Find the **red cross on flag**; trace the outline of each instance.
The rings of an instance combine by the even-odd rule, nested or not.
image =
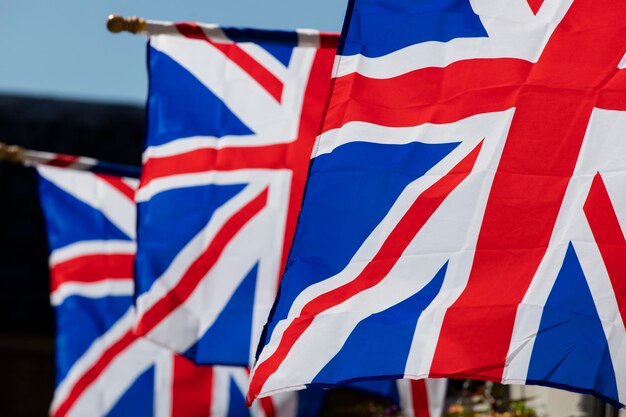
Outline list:
[[[367,378],[402,377],[417,379],[429,377],[475,378],[512,383],[540,384],[587,392],[617,404],[626,404],[626,197],[626,4],[605,0],[462,0],[419,2],[411,1],[351,0],[336,63],[331,100],[313,158],[301,214],[279,294],[253,375],[249,398],[316,384],[328,385]]]

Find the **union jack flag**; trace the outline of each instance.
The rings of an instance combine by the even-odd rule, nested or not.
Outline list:
[[[590,393],[619,405],[626,403],[626,244],[623,233],[626,222],[626,56],[626,4],[605,0],[431,0],[351,0],[337,61],[330,104],[313,160],[295,239],[251,383],[249,398],[301,387],[380,377],[455,377],[553,386]]]
[[[313,145],[320,127],[328,90],[338,35],[303,30],[288,32],[222,28],[217,26],[180,23],[152,25],[149,49],[150,93],[148,101],[148,131],[141,182],[136,199],[138,204],[137,305],[138,317],[136,329],[139,334],[186,356],[198,363],[249,366],[276,293],[280,274],[294,231]]]
[[[51,301],[55,310],[57,326],[56,356],[57,368],[57,384],[49,415],[56,417],[71,416],[225,417],[231,416],[270,417],[276,416],[293,417],[311,414],[296,414],[298,397],[291,394],[265,399],[246,409],[244,398],[249,378],[248,369],[239,367],[199,366],[133,334],[134,315],[133,298],[134,293],[133,266],[135,251],[135,205],[133,200],[136,180],[52,167],[39,167],[41,201],[47,224],[50,247]]]

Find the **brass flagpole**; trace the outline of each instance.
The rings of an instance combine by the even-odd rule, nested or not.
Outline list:
[[[125,17],[118,15],[112,14],[108,16],[106,25],[108,30],[112,33],[128,32],[134,34],[142,34],[150,36],[159,35],[171,35],[182,36],[175,23],[163,21],[150,20],[135,16],[129,17]],[[338,40],[338,36],[330,34],[322,35],[316,30],[304,29],[298,29],[298,45],[302,47],[307,46],[318,48],[320,41],[320,36],[325,37],[328,42],[336,43]],[[225,34],[222,27],[216,24],[196,23],[195,25],[202,29],[204,33],[211,41],[219,43],[233,43],[233,39]],[[290,36],[287,44],[291,45],[293,41]]]
[[[180,34],[173,23],[146,19],[134,16],[130,17],[124,17],[112,14],[108,16],[106,25],[109,32],[114,33],[126,32],[134,34],[155,35],[165,34],[176,35]],[[217,28],[217,25],[201,25],[209,30]]]
[[[8,145],[4,143],[0,142],[0,161],[6,161],[20,163],[24,163],[26,159],[25,156],[25,151],[22,147],[15,145]]]
[[[128,17],[123,17],[119,15],[112,14],[108,16],[107,23],[107,29],[112,33],[128,32],[134,34],[143,33],[147,33],[147,21],[146,19],[134,16]]]
[[[39,165],[45,165],[65,168],[83,171],[88,171],[100,174],[105,174],[135,178],[139,178],[141,170],[139,166],[103,161],[88,157],[56,153],[26,149],[16,145],[10,145],[0,142],[0,161],[4,161],[22,164],[27,167],[31,167]]]

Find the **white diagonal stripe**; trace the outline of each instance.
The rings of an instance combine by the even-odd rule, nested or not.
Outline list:
[[[449,259],[451,269],[456,258],[465,259],[474,246],[482,218],[481,208],[486,202],[494,171],[498,163],[510,121],[510,116],[504,118],[501,125],[496,127],[493,134],[485,138],[473,172],[442,204],[424,226],[386,277],[379,284],[320,314],[294,344],[277,371],[265,383],[261,396],[265,396],[281,390],[288,384],[273,376],[282,373],[289,376],[289,386],[298,386],[310,383],[323,367],[342,347],[356,325],[369,316],[395,305],[421,290],[435,275]],[[303,290],[292,305],[287,319],[278,323],[267,346],[262,351],[259,363],[267,359],[276,349],[285,329],[300,313],[305,305],[316,297],[353,280],[373,258],[384,241],[419,195],[446,174],[476,146],[480,139],[469,139],[464,141],[443,160],[424,175],[406,187],[386,216],[359,249],[345,269],[337,275],[319,282]],[[404,373],[415,379],[426,376],[432,357],[416,354],[425,350],[417,329]],[[449,292],[442,290],[435,300],[440,304],[454,301]],[[478,207],[474,213],[463,208],[469,207]]]
[[[335,66],[335,77],[358,73],[371,78],[383,79],[398,76],[419,69],[430,67],[445,67],[457,61],[481,58],[516,58],[532,62],[537,61],[552,33],[569,8],[573,0],[546,0],[535,17],[530,10],[526,0],[471,0],[472,7],[478,15],[488,34],[488,38],[456,38],[446,42],[430,41],[411,45],[379,58],[369,58],[362,55],[344,56],[338,57],[340,63]]]
[[[250,354],[254,355],[256,346],[276,293],[281,258],[290,180],[289,172],[274,171],[268,178],[269,192],[267,206],[243,227],[237,233],[226,246],[221,256],[184,303],[170,314],[157,326],[151,331],[148,337],[168,346],[177,352],[184,352],[213,325],[232,296],[254,265],[258,263],[255,297],[253,310]],[[199,239],[206,244],[213,240],[204,232],[200,232],[182,252],[190,251],[195,240]],[[167,275],[167,280],[179,279],[184,272],[180,271],[176,274],[167,270],[161,279]],[[198,258],[187,255],[180,258],[189,263]],[[249,194],[250,199],[259,194]],[[142,294],[139,305],[143,304]],[[256,239],[262,235],[265,239]],[[170,265],[174,266],[176,260]]]
[[[116,189],[108,184],[104,181],[100,181],[97,176],[89,172],[79,172],[62,168],[40,166],[38,169],[40,175],[74,197],[104,214],[109,220],[131,239],[135,239],[135,207],[134,203]]]
[[[108,348],[115,343],[125,334],[132,329],[132,325],[134,321],[134,310],[130,308],[105,334],[94,340],[85,353],[74,363],[64,379],[57,386],[51,408],[52,411],[56,410],[65,400],[76,383],[97,361]]]
[[[170,353],[148,341],[141,339],[137,339],[128,347],[117,355],[106,369],[105,368],[76,401],[67,415],[71,417],[105,416],[112,410],[119,400],[138,378],[155,363],[155,359],[162,355],[170,355]]]
[[[283,91],[280,104],[262,86],[241,68],[208,43],[200,40],[194,40],[176,36],[154,36],[150,39],[152,47],[165,53],[185,68],[226,104],[231,111],[247,126],[254,132],[257,144],[286,143],[293,141],[297,135],[305,88],[316,52],[315,48],[294,48],[289,66],[285,72],[281,70],[281,74],[284,78]],[[212,65],[205,65],[208,61]]]
[[[155,280],[150,289],[145,293],[140,295],[137,300],[138,314],[142,315],[174,288],[191,265],[207,248],[223,225],[231,218],[232,214],[237,212],[263,191],[267,184],[260,182],[249,184],[246,188],[229,200],[215,211],[206,226],[179,252],[166,270],[159,278]]]

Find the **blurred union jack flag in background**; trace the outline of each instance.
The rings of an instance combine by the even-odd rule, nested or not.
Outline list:
[[[215,416],[288,417],[315,417],[328,399],[324,391],[313,389],[298,394],[287,393],[261,399],[246,410],[244,400],[250,374],[245,367],[196,365],[190,360],[138,335],[135,331],[136,311],[133,305],[135,253],[144,249],[136,246],[135,201],[138,180],[75,170],[86,168],[72,163],[86,158],[68,157],[69,164],[56,164],[64,168],[39,167],[41,200],[47,222],[51,249],[51,300],[56,309],[58,384],[51,410],[52,416],[138,416],[211,417]],[[332,53],[330,49],[319,56],[316,51],[306,64],[314,68],[319,58],[324,65],[326,81],[308,75],[314,69],[296,67],[297,78],[317,80],[306,93],[314,96],[315,113],[306,115],[311,120],[301,123],[299,136],[284,143],[241,149],[219,148],[227,164],[249,163],[254,165],[255,160],[227,160],[238,154],[254,157],[265,151],[269,157],[274,150],[279,161],[261,163],[284,163],[287,182],[272,192],[272,187],[281,185],[280,172],[274,176],[271,170],[255,169],[236,173],[232,178],[251,184],[212,183],[187,186],[185,174],[168,176],[186,192],[176,193],[168,200],[151,200],[160,224],[148,217],[142,230],[154,239],[152,228],[163,228],[157,240],[142,240],[146,251],[158,261],[158,253],[149,253],[156,246],[167,253],[179,248],[182,230],[187,216],[226,222],[221,228],[237,236],[236,219],[259,214],[245,210],[233,213],[223,209],[209,210],[217,197],[243,194],[237,201],[249,205],[245,198],[260,199],[248,190],[267,188],[266,195],[275,195],[262,210],[268,211],[251,231],[243,231],[245,239],[261,239],[263,244],[276,237],[273,227],[284,234],[287,222],[293,230],[293,214],[287,219],[287,208],[300,203],[290,198],[294,192],[301,196],[304,178],[315,135],[314,121],[319,122],[330,75]],[[252,345],[250,322],[255,303],[265,303],[258,310],[266,315],[276,290],[280,258],[285,256],[286,247],[276,246],[269,252],[257,251],[264,246],[240,244],[233,250],[216,248],[206,241],[208,256],[228,256],[226,272],[239,263],[254,269],[246,275],[223,275],[209,288],[233,306],[220,313],[227,318],[218,330],[203,336],[209,348],[185,351],[192,358],[247,363]],[[348,387],[399,406],[407,417],[438,417],[442,413],[446,388],[446,380],[416,381],[390,379],[353,385]],[[194,100],[194,94],[209,94],[176,78],[162,79],[154,74],[163,71],[171,75],[173,60],[153,50],[150,58],[160,62],[152,70],[152,95],[159,91],[153,84],[166,81],[160,88],[171,88],[183,95],[175,107],[166,98],[151,105],[151,125],[171,129],[193,129],[216,109],[196,107],[207,103]],[[202,169],[204,163],[213,166],[201,149],[192,155],[175,155],[167,169]],[[166,343],[177,342],[180,320],[168,323],[168,315],[159,318],[167,323]],[[160,179],[146,180],[147,186],[140,192],[160,194]],[[257,280],[257,263],[273,265],[264,282]],[[281,55],[281,46],[266,46],[273,54],[295,64],[296,53],[289,59]],[[177,118],[176,109],[185,114],[175,126],[167,124]],[[243,295],[232,295],[232,286],[243,288]],[[284,208],[273,215],[271,201]],[[229,246],[218,234],[207,237]],[[302,34],[304,43],[324,39],[316,34],[312,41]],[[131,172],[127,166],[116,166],[116,172]],[[194,25],[179,25],[177,30],[191,30]],[[264,33],[255,31],[242,31],[239,36]],[[154,312],[162,312],[157,308],[147,310],[148,321]],[[225,120],[211,121],[222,130]],[[167,32],[174,26],[160,25],[159,30]],[[36,159],[31,164],[46,164],[48,160]],[[211,230],[216,227],[210,222],[201,231]],[[109,166],[101,161],[94,161],[94,166]],[[183,259],[195,265],[198,259]],[[193,111],[202,109],[194,120]],[[191,237],[197,241],[208,236]],[[266,228],[259,227],[271,219]],[[144,214],[152,212],[149,205]],[[277,242],[283,243],[282,233]]]
[[[413,378],[452,376],[518,383],[536,383],[592,393],[615,404],[626,404],[626,242],[623,235],[626,222],[626,70],[626,4],[603,0],[489,0],[415,1],[351,0],[334,74],[332,95],[312,164],[297,231],[260,356],[253,372],[249,399],[303,386],[391,376]]]
[[[280,274],[294,231],[310,157],[326,102],[338,34],[324,34],[313,31],[288,32],[222,28],[217,26],[184,23],[172,25],[152,25],[149,49],[150,91],[148,102],[148,131],[141,182],[136,199],[138,206],[137,303],[137,333],[201,363],[247,366],[256,349],[262,328],[274,299]]]
[[[133,297],[133,264],[135,253],[135,205],[133,200],[136,180],[52,167],[39,167],[41,202],[47,224],[50,247],[51,299],[56,314],[57,330],[56,354],[57,362],[57,384],[50,415],[55,417],[68,416],[223,417],[231,416],[276,417],[314,416],[310,411],[298,412],[298,395],[287,394],[255,403],[250,409],[246,409],[244,399],[247,388],[249,372],[245,367],[197,366],[189,360],[132,334],[134,316]]]

